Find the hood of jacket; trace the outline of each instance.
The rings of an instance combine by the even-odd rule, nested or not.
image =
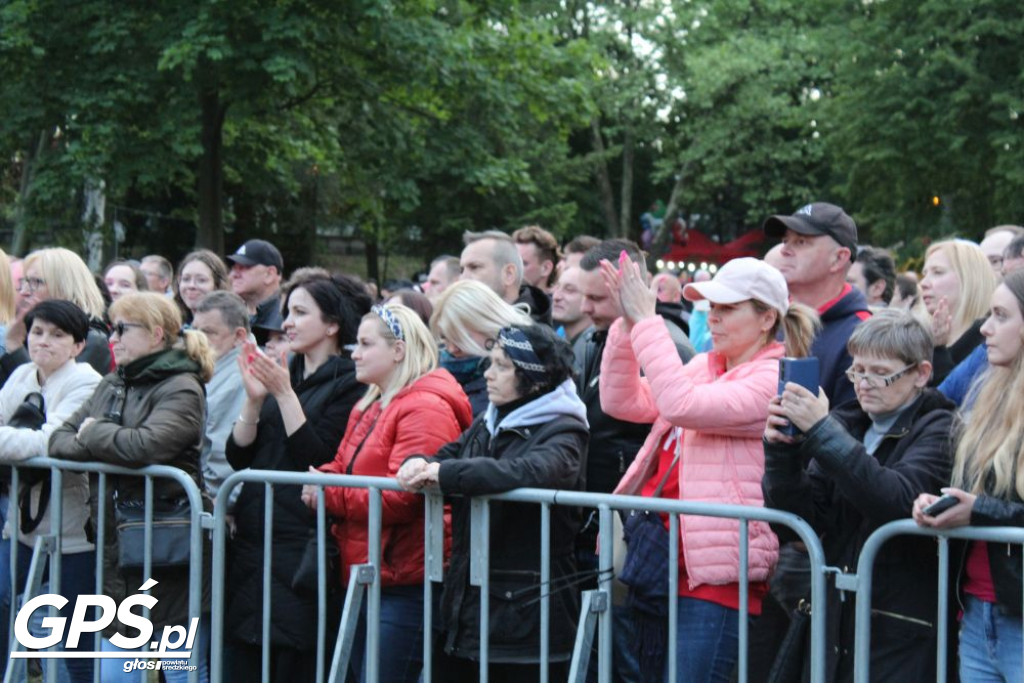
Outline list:
[[[126,384],[144,384],[157,383],[171,376],[184,373],[191,373],[199,377],[201,369],[198,363],[189,357],[183,349],[168,349],[139,358],[123,366],[118,367],[117,374]]]
[[[545,324],[551,326],[552,322],[551,313],[551,303],[550,299],[546,293],[537,287],[524,283],[520,287],[519,295],[515,304],[524,304],[529,308],[528,312],[530,316],[535,322]]]
[[[836,301],[823,310],[819,310],[819,316],[823,325],[831,321],[841,319],[847,316],[859,313],[870,313],[869,305],[864,295],[857,289],[847,283]]]
[[[423,376],[397,393],[391,402],[411,394],[420,393],[429,393],[438,397],[450,406],[463,431],[472,423],[473,419],[472,409],[461,386],[451,373],[441,367]]]
[[[497,409],[493,403],[489,403],[484,416],[484,423],[489,433],[493,436],[500,430],[536,424],[549,421],[556,417],[564,415],[576,418],[589,428],[586,416],[586,407],[577,394],[575,385],[572,379],[567,379],[552,391],[542,395],[509,413],[500,423],[495,424],[497,419]]]

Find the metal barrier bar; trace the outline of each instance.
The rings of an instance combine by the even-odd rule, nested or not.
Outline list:
[[[316,491],[317,499],[317,507],[316,511],[317,527],[316,534],[318,547],[318,551],[327,547],[326,528],[326,513],[325,494],[323,486],[318,486]],[[327,605],[326,560],[326,553],[317,552],[317,582],[318,610],[319,614],[326,614]],[[326,619],[318,619],[317,627],[316,668],[316,683],[322,683],[324,674],[326,634]]]
[[[13,628],[17,610],[17,597],[20,592],[17,585],[18,546],[20,542],[20,506],[16,504],[20,482],[20,468],[50,469],[51,475],[50,525],[51,539],[45,548],[48,555],[50,592],[60,594],[61,588],[64,507],[63,492],[65,472],[97,474],[98,502],[95,547],[96,593],[103,595],[106,530],[108,475],[143,478],[145,487],[144,572],[149,579],[152,557],[152,506],[154,478],[168,479],[179,485],[188,499],[190,507],[190,546],[188,620],[201,618],[202,579],[202,540],[204,515],[201,492],[190,476],[181,469],[165,465],[151,465],[138,468],[129,468],[101,463],[58,460],[45,457],[38,457],[12,464],[11,497],[15,503],[14,528],[10,558],[12,563],[11,590],[11,611],[9,619],[12,646],[10,652],[18,650]],[[46,676],[47,681],[56,681],[57,666],[48,666]],[[100,631],[93,635],[93,650],[100,651],[102,638]],[[189,673],[190,683],[198,683],[198,669]],[[100,666],[96,663],[93,674],[94,681],[100,681]],[[9,676],[14,668],[9,660],[5,676]],[[41,571],[45,560],[35,557]],[[132,653],[125,653],[125,659],[132,659]],[[51,617],[57,610],[51,607]],[[49,649],[59,648],[59,644]]]
[[[550,549],[551,545],[551,512],[549,503],[541,503],[540,541],[541,545],[540,590],[541,599],[540,604],[540,659],[542,663],[550,660],[550,595],[554,589],[551,583]],[[540,666],[540,683],[548,683],[549,677],[549,668],[545,666]]]
[[[428,492],[425,496],[425,550],[423,644],[423,679],[425,683],[432,683],[433,652],[432,638],[434,582],[439,583],[443,581],[444,551],[444,503],[443,496]]]
[[[370,587],[366,622],[366,637],[364,663],[366,670],[366,680],[370,683],[379,683],[379,636],[381,593],[380,577],[382,504],[382,493],[380,488],[370,486],[369,491],[369,511],[368,562],[373,568],[372,583]]]
[[[825,572],[824,555],[816,534],[803,520],[789,513],[764,508],[579,492],[542,489],[518,489],[504,493],[473,498],[470,503],[472,517],[470,579],[472,585],[479,587],[481,596],[481,633],[489,634],[489,561],[489,507],[485,501],[494,500],[513,502],[597,508],[600,516],[599,590],[590,597],[590,603],[597,614],[599,682],[610,683],[612,668],[612,621],[609,607],[613,565],[613,547],[612,510],[645,510],[668,513],[674,517],[683,514],[735,519],[745,528],[741,531],[742,557],[746,558],[749,541],[747,525],[752,521],[784,525],[792,529],[807,547],[812,567],[811,598],[816,607],[811,613],[811,680],[824,679]],[[222,493],[230,494],[231,489],[243,483],[257,481],[263,484],[337,486],[369,489],[371,505],[369,569],[372,575],[367,621],[367,672],[369,680],[376,680],[377,671],[370,672],[379,645],[375,642],[379,613],[380,495],[383,490],[402,490],[392,479],[334,474],[245,470],[231,475],[222,486]],[[214,682],[222,681],[222,669],[225,547],[226,535],[223,528],[228,495],[218,496],[215,515],[212,653]],[[436,531],[439,507],[430,512],[432,503],[424,501],[431,522],[427,521],[427,572],[431,582],[442,578],[434,549],[443,544],[443,530]],[[486,680],[488,656],[487,637],[481,641],[480,678]],[[430,601],[425,587],[425,629],[429,626],[432,613],[427,606]],[[678,591],[678,562],[674,564]],[[740,559],[741,568],[747,566],[747,559]],[[423,678],[430,681],[428,669]],[[741,589],[741,601],[747,591]],[[748,581],[740,584],[749,588]]]
[[[910,519],[891,522],[875,530],[868,538],[863,547],[858,561],[856,579],[856,604],[854,678],[855,683],[869,683],[871,623],[872,572],[876,558],[884,543],[897,536],[906,535],[937,537],[941,539],[940,543],[949,539],[958,539],[1007,543],[1024,545],[1024,527],[965,527],[947,530],[938,530],[921,527]],[[941,641],[946,644],[948,636],[946,620],[942,620],[938,625]],[[948,574],[948,550],[947,546],[944,561],[940,554],[940,572]],[[945,648],[940,647],[936,662],[945,663]],[[939,605],[945,604],[948,594],[939,594]],[[937,673],[944,677],[945,668],[940,668]],[[940,573],[940,591],[942,585]],[[812,606],[812,618],[815,611]]]
[[[270,622],[272,610],[271,585],[272,580],[271,571],[272,558],[274,494],[272,483],[268,482],[264,484],[264,523],[263,527],[264,535],[263,553],[262,612],[262,641],[265,645],[270,643]],[[261,673],[263,682],[270,680],[270,658],[271,648],[266,646],[261,649]]]
[[[739,519],[739,608],[740,616],[738,626],[738,677],[739,683],[746,683],[748,675],[749,623],[749,524],[746,519]]]
[[[668,515],[669,526],[668,535],[668,549],[669,553],[668,562],[668,630],[667,649],[668,681],[677,681],[678,663],[678,620],[679,558],[680,520],[678,515]]]

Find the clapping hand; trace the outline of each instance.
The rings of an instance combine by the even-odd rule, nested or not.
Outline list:
[[[602,276],[612,296],[618,296],[627,325],[631,327],[639,321],[656,315],[657,295],[646,285],[644,276],[646,269],[644,262],[635,263],[623,252],[620,256],[618,269],[609,260],[603,260],[601,264]]]

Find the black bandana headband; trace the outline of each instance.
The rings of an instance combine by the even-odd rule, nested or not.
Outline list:
[[[524,372],[530,380],[538,384],[545,384],[548,378],[546,370],[525,334],[520,329],[513,327],[507,327],[500,330],[498,336],[498,343],[513,364]]]

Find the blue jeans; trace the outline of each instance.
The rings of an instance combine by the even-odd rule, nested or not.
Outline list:
[[[64,609],[59,610],[59,616],[70,621],[79,595],[92,595],[95,588],[95,551],[84,552],[63,554],[61,558],[61,579],[60,594],[69,601]],[[58,668],[58,679],[63,682],[70,680],[80,683],[92,683],[93,661],[90,659],[65,659],[63,660],[43,660],[43,667],[64,664]],[[18,587],[25,587],[33,553],[32,547],[19,543],[17,560],[18,568]],[[42,619],[48,615],[47,610],[37,610],[28,628],[36,635],[48,635],[49,630],[41,627]],[[90,633],[80,638],[78,645],[74,650],[81,651],[93,651],[93,640]],[[41,593],[51,592],[52,587],[45,582],[41,588]],[[92,620],[94,616],[92,607],[87,611],[87,619]],[[44,582],[49,572],[48,560],[44,575]]]
[[[682,683],[729,682],[738,659],[738,633],[739,611],[700,599],[678,597],[678,622],[676,647],[677,659],[677,682]],[[666,680],[667,676],[667,661],[666,657]]]
[[[404,682],[413,683],[418,680],[422,669],[423,635],[423,585],[410,586],[394,586],[381,589],[379,643],[379,679],[381,683]],[[362,682],[366,680],[364,664],[366,642],[367,596],[364,596],[350,659],[350,680]]]
[[[108,638],[103,638],[101,648],[105,652],[125,652],[125,659],[102,659],[100,665],[102,683],[137,683],[145,678],[146,671],[125,672],[125,664],[134,662],[133,651],[125,651],[112,645]],[[209,683],[209,671],[210,621],[209,614],[200,618],[196,638],[188,664],[196,666],[200,683]],[[182,669],[174,670],[162,669],[162,674],[167,683],[184,683],[188,681],[189,671]],[[154,631],[154,640],[159,640],[162,634],[162,629]],[[183,645],[171,651],[184,651],[186,646]],[[167,657],[165,661],[176,661],[171,657]],[[189,624],[182,624],[187,628]]]
[[[1002,614],[998,606],[967,595],[965,611],[960,626],[960,678],[964,683],[1021,681],[1024,676],[1022,665],[1022,617]]]

